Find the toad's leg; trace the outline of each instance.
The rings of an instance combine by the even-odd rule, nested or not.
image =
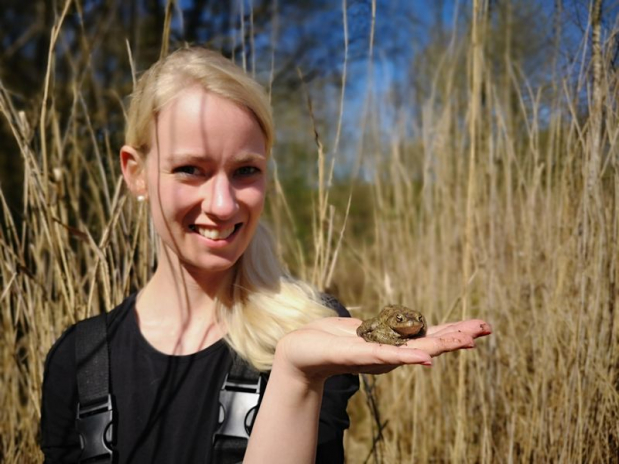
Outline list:
[[[371,342],[382,344],[386,344],[398,346],[403,345],[406,341],[395,335],[390,331],[379,328],[377,329],[366,333],[361,335],[366,341]]]
[[[365,338],[365,335],[374,331],[378,328],[378,323],[375,319],[371,319],[366,321],[365,321],[357,328],[356,332],[358,336]]]

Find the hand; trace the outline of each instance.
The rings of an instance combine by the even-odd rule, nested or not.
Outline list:
[[[361,321],[357,319],[332,317],[318,320],[288,334],[280,340],[277,346],[272,370],[245,456],[245,463],[279,462],[284,463],[295,462],[314,463],[315,459],[317,436],[324,381],[331,375],[346,373],[385,373],[400,365],[409,364],[431,365],[431,358],[448,351],[473,347],[475,338],[492,333],[490,326],[481,320],[471,320],[428,328],[427,337],[411,340],[399,347],[369,343],[355,334]],[[294,443],[294,446],[281,447],[281,443]]]
[[[469,320],[429,327],[426,336],[422,338],[409,340],[406,344],[398,347],[384,344],[370,343],[357,336],[355,331],[362,321],[357,319],[332,317],[318,320],[290,333],[281,339],[277,346],[274,365],[284,368],[291,374],[305,378],[308,382],[323,381],[334,374],[353,373],[362,373],[379,374],[388,372],[401,365],[412,364],[431,365],[431,358],[446,352],[475,347],[474,338],[491,334],[491,326],[482,320]]]

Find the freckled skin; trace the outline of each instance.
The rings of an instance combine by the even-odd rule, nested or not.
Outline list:
[[[385,306],[378,315],[363,322],[357,329],[357,335],[363,338],[365,341],[399,346],[404,344],[410,339],[423,337],[426,334],[427,326],[424,316],[418,311],[397,304]]]

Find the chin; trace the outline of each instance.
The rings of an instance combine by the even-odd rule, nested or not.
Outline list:
[[[193,259],[184,261],[186,267],[200,273],[209,274],[218,274],[230,271],[238,261],[239,258],[233,259],[234,258],[216,257],[210,257],[209,259],[201,260],[197,260]]]
[[[220,274],[230,271],[236,264],[243,254],[240,249],[245,250],[248,246],[234,247],[229,247],[233,249],[211,250],[205,250],[204,247],[184,246],[179,247],[180,249],[174,250],[167,242],[163,242],[164,246],[168,249],[170,256],[176,256],[183,268],[187,269],[190,273],[203,274],[205,279],[210,274]]]

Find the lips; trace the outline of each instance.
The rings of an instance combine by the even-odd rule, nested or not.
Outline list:
[[[225,240],[232,235],[241,227],[242,223],[239,223],[232,226],[221,228],[214,228],[196,224],[192,224],[189,226],[190,230],[199,234],[204,237],[214,241],[221,240]]]

